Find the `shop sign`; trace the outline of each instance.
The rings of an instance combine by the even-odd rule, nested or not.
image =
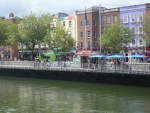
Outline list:
[[[97,54],[101,54],[100,53],[99,51],[78,51],[76,54],[76,55],[89,56]]]

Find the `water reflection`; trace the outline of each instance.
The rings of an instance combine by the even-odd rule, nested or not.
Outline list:
[[[117,113],[149,113],[150,111],[149,107],[150,105],[150,89],[145,87],[133,87],[129,86],[109,85],[100,84],[82,83],[75,82],[57,81],[48,80],[32,79],[20,78],[2,77],[1,75],[0,80],[0,112],[9,113],[65,113],[99,113],[104,112]]]

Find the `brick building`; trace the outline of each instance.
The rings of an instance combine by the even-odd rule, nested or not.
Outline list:
[[[120,19],[120,11],[119,8],[104,9],[104,10],[102,10],[102,29],[103,29],[109,25],[112,25],[115,24],[117,20],[119,20]],[[102,30],[103,31],[103,30]]]
[[[1,50],[1,58],[3,58],[5,60],[13,60],[18,59],[18,48],[17,44],[12,45],[14,46],[10,46],[4,47],[5,46],[1,47],[0,46]],[[15,17],[13,13],[11,13],[10,12],[9,17],[7,20],[5,17],[1,18],[5,21],[13,21],[13,23],[17,24],[17,20],[18,20],[22,19],[16,16]]]
[[[120,9],[118,8],[113,8],[107,9],[106,7],[103,11],[102,9],[102,23],[101,27],[102,31],[101,29],[101,33],[102,35],[104,30],[108,25],[112,25],[116,23],[118,19],[119,21],[120,17]],[[109,48],[102,48],[103,51],[105,51],[105,53],[109,52]]]
[[[99,27],[100,29],[99,24],[99,7],[93,6],[93,7],[86,9],[86,13],[88,22],[88,25],[85,25],[85,11],[78,11],[77,14],[77,49],[81,49],[96,50],[99,48],[97,41],[97,39],[99,36],[100,31]]]

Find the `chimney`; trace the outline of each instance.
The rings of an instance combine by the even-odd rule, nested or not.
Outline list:
[[[9,18],[11,18],[15,16],[13,15],[15,14],[11,13],[9,14]]]

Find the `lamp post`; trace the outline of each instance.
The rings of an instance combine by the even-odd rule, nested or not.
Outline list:
[[[99,16],[100,26],[99,24],[100,32],[100,51],[102,54],[101,49],[101,37],[102,33],[101,35],[102,29],[101,31],[102,25],[101,27],[102,21],[102,16],[101,5],[99,5]]]

